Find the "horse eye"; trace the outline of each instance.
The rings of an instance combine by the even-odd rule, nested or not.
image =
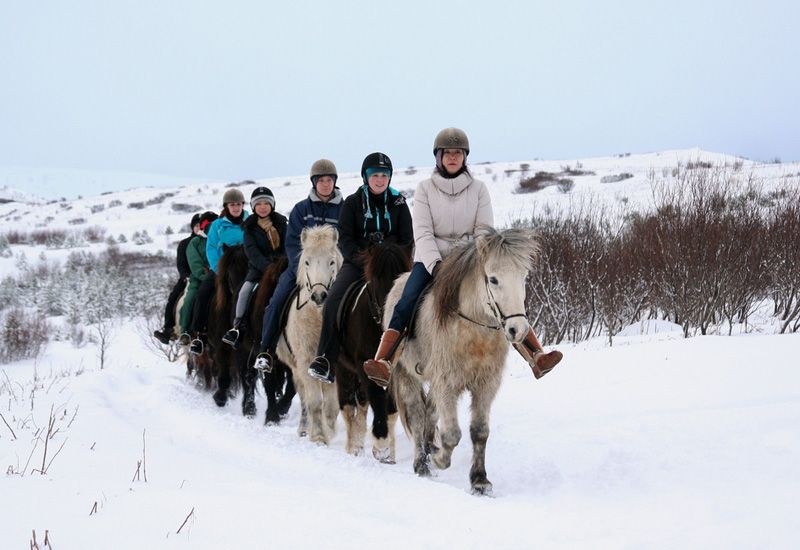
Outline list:
[[[494,285],[497,285],[498,283],[498,279],[495,277],[493,276],[489,278],[489,282]]]
[[[332,266],[336,265],[335,264],[335,260],[331,260],[329,265]]]

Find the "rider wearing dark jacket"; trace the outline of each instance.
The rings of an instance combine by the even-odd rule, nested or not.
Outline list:
[[[275,211],[275,200],[272,191],[265,187],[257,187],[251,194],[250,204],[253,212],[242,224],[244,249],[248,262],[248,271],[238,295],[233,326],[223,337],[222,341],[236,348],[246,325],[247,311],[252,294],[267,267],[285,253],[285,242],[287,219]]]
[[[176,261],[179,274],[179,279],[175,284],[169,295],[164,314],[164,325],[162,329],[154,331],[154,335],[162,344],[168,344],[174,338],[178,336],[175,332],[176,319],[175,312],[175,306],[180,296],[184,291],[191,274],[191,269],[187,257],[187,248],[190,242],[197,234],[199,230],[200,214],[196,214],[191,218],[190,227],[191,234],[179,242],[177,249],[177,257]]]
[[[367,249],[373,243],[393,242],[411,247],[414,241],[411,215],[404,196],[389,186],[392,173],[391,159],[383,153],[377,152],[369,155],[363,161],[361,173],[364,184],[356,191],[345,199],[339,218],[339,243],[345,261],[334,282],[324,303],[322,329],[316,357],[308,369],[309,375],[324,382],[332,383],[334,379],[334,368],[339,352],[339,336],[336,324],[336,319],[339,306],[348,288],[365,275],[357,253]]]

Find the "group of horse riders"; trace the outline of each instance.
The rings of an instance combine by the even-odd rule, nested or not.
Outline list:
[[[248,272],[238,295],[233,326],[223,337],[224,342],[236,348],[245,328],[243,323],[252,291],[268,265],[279,256],[287,254],[288,266],[281,275],[265,311],[259,352],[254,367],[266,371],[272,370],[280,332],[280,318],[284,305],[295,288],[301,248],[301,234],[304,228],[325,225],[337,227],[344,263],[330,287],[323,308],[323,321],[316,357],[308,368],[308,375],[323,382],[332,383],[339,350],[337,312],[348,288],[364,276],[359,253],[376,243],[392,242],[414,248],[414,263],[401,297],[381,338],[375,357],[363,364],[364,371],[373,382],[385,388],[390,380],[393,362],[407,331],[414,308],[421,294],[434,278],[441,262],[458,242],[472,239],[480,226],[494,226],[494,221],[490,195],[484,183],[472,177],[466,162],[470,150],[467,135],[459,128],[444,128],[435,138],[433,148],[436,166],[431,176],[418,184],[414,194],[413,217],[403,195],[390,186],[393,170],[390,158],[380,151],[367,155],[361,166],[362,185],[345,199],[336,185],[338,175],[334,163],[326,159],[317,160],[311,167],[310,176],[312,187],[308,197],[294,205],[288,220],[275,210],[275,197],[267,187],[256,187],[250,197],[251,214],[244,209],[244,195],[236,188],[228,189],[223,196],[223,210],[219,216],[209,211],[191,218],[192,235],[181,241],[178,247],[178,267],[181,278],[170,295],[165,314],[165,327],[153,334],[166,345],[174,337],[174,305],[188,283],[180,316],[180,344],[190,346],[190,353],[201,354],[206,343],[206,328],[218,261],[225,248],[243,244],[248,261]],[[563,357],[559,351],[545,352],[530,326],[521,344],[514,346],[528,363],[537,379],[549,372]]]

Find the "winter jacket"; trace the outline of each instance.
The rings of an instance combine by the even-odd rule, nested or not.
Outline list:
[[[297,203],[293,208],[290,214],[288,226],[286,232],[285,247],[289,262],[289,268],[292,273],[296,273],[297,266],[302,249],[300,239],[303,228],[327,224],[337,227],[342,202],[342,195],[339,189],[334,189],[334,196],[327,202],[322,201],[312,189],[307,198]]]
[[[191,270],[187,256],[187,251],[189,243],[196,235],[193,232],[189,237],[182,239],[179,243],[177,249],[177,267],[180,279],[188,279],[191,275]]]
[[[411,246],[414,238],[411,215],[404,196],[390,186],[385,193],[377,196],[371,194],[366,185],[362,185],[356,192],[346,198],[341,210],[339,220],[339,246],[346,262],[358,265],[357,255],[374,242],[386,241]]]
[[[494,221],[490,195],[484,183],[472,177],[467,171],[456,177],[449,179],[435,173],[430,178],[419,183],[414,194],[413,219],[413,228],[416,247],[414,261],[423,263],[430,274],[436,263],[445,257],[456,243],[473,238],[477,225],[493,225]]]
[[[265,231],[258,224],[258,215],[250,215],[242,224],[244,235],[243,239],[245,252],[248,259],[248,271],[246,281],[259,281],[263,273],[272,261],[285,254],[285,239],[287,223],[287,218],[279,213],[273,211],[268,217],[279,234],[280,242],[277,249],[273,249]]]
[[[186,254],[187,262],[190,267],[190,273],[191,277],[190,282],[197,282],[199,286],[209,269],[209,266],[206,253],[206,244],[207,238],[201,233],[188,243]]]
[[[216,272],[217,265],[224,251],[225,247],[230,247],[242,244],[243,240],[243,232],[241,224],[235,224],[226,216],[221,216],[214,221],[208,229],[207,233],[208,237],[206,244],[206,253],[209,265],[212,271]],[[249,211],[243,211],[243,219],[242,224],[249,216]]]

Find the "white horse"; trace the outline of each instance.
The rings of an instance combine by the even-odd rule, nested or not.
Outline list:
[[[475,239],[453,250],[440,266],[431,291],[426,295],[417,314],[415,337],[408,340],[392,371],[391,385],[405,429],[415,446],[414,471],[421,476],[430,475],[430,460],[439,469],[449,468],[453,450],[462,438],[457,416],[457,401],[464,391],[471,393],[471,411],[470,436],[474,447],[470,478],[472,493],[489,494],[492,488],[485,471],[485,451],[489,430],[490,409],[500,384],[510,343],[518,343],[526,336],[529,327],[525,312],[525,281],[539,247],[531,231],[516,229],[500,231],[484,227]],[[387,300],[384,325],[401,295],[408,275],[399,277]]]
[[[336,420],[339,408],[336,385],[323,383],[310,377],[307,370],[315,356],[322,325],[322,306],[330,287],[342,265],[343,258],[338,248],[338,232],[333,226],[325,225],[304,229],[301,235],[302,252],[298,263],[297,282],[300,291],[290,305],[285,330],[280,337],[276,351],[279,359],[290,366],[301,403],[301,418],[297,433],[301,436],[308,435],[310,441],[328,444],[335,434]]]

